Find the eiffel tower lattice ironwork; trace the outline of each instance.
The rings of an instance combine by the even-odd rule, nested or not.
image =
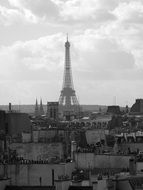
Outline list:
[[[70,44],[68,40],[68,35],[67,37],[67,41],[65,43],[65,61],[64,74],[63,85],[60,96],[59,100],[59,104],[62,108],[63,112],[68,115],[76,114],[77,111],[78,113],[80,108],[78,100],[76,96],[73,84],[72,73],[71,67],[70,54]]]

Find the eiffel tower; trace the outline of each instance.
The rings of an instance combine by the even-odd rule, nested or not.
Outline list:
[[[75,117],[78,113],[79,115],[80,107],[80,106],[77,98],[75,92],[72,77],[71,63],[70,58],[70,44],[68,40],[68,35],[67,37],[67,41],[65,43],[65,61],[64,74],[63,85],[60,96],[59,100],[59,104],[60,112],[61,110],[64,116],[65,116],[67,120],[70,120],[73,116]]]

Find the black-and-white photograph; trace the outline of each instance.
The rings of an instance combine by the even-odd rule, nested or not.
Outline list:
[[[139,190],[143,189],[143,0],[0,0],[0,190]]]

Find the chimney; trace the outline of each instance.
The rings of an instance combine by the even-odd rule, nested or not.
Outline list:
[[[136,175],[136,162],[135,158],[130,158],[129,161],[129,169],[130,175]]]
[[[52,169],[52,186],[54,186],[54,169]]]
[[[71,159],[74,160],[74,152],[76,151],[77,147],[77,145],[75,141],[71,141]]]
[[[12,106],[10,102],[9,104],[9,112],[13,111],[12,110]]]

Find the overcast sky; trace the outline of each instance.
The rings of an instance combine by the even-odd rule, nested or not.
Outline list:
[[[63,82],[64,60],[65,52],[64,45],[66,38],[66,33],[69,33],[69,40],[71,44],[71,60],[74,86],[78,99],[81,104],[97,104],[110,105],[115,104],[115,95],[116,97],[116,103],[122,106],[133,104],[136,98],[143,98],[143,0],[0,0],[0,92],[0,104],[7,104],[11,102],[14,104],[34,104],[36,98],[42,98],[44,104],[48,101],[57,101],[59,97]]]

